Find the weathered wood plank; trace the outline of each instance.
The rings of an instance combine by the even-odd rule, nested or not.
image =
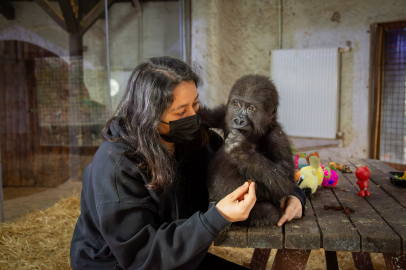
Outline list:
[[[17,138],[18,128],[18,90],[21,77],[19,77],[19,62],[16,58],[16,41],[9,42],[10,56],[14,58],[14,62],[5,65],[6,77],[6,86],[5,90],[6,100],[6,116],[7,144],[6,146],[8,174],[5,180],[5,185],[10,186],[20,186],[21,177],[20,176],[20,162],[17,149],[19,149],[19,143]]]
[[[337,257],[337,253],[334,251],[325,251],[325,255],[326,265],[328,270],[339,270]]]
[[[368,166],[371,175],[370,178],[370,183],[372,182],[380,186],[380,188],[390,195],[392,197],[399,203],[406,208],[406,197],[405,195],[406,189],[395,186],[390,180],[389,176],[385,173],[379,170],[373,165],[370,163],[360,159],[346,159],[356,167],[364,166]],[[392,170],[395,171],[397,170]]]
[[[320,231],[318,227],[317,221],[314,215],[313,209],[309,200],[307,200],[306,203],[305,216],[300,219],[295,219],[285,224],[285,248],[292,249],[299,249],[303,250],[318,249],[320,248],[320,243],[321,235]]]
[[[402,254],[383,254],[384,256],[385,261],[387,269],[390,270],[401,270],[406,269],[406,255]]]
[[[83,36],[87,31],[100,17],[105,11],[105,7],[104,0],[100,0],[93,8],[87,15],[85,15],[80,23],[80,32]],[[107,2],[108,8],[115,1],[113,0],[108,0],[108,4]]]
[[[27,161],[27,150],[28,124],[27,111],[28,113],[27,94],[27,87],[29,83],[26,71],[25,61],[23,60],[24,54],[24,47],[22,42],[18,42],[18,59],[19,79],[20,77],[18,88],[16,91],[17,98],[16,102],[17,106],[16,116],[17,120],[17,145],[15,145],[15,150],[17,154],[18,158],[18,165],[20,172],[20,185],[22,186],[26,185],[24,178],[25,175],[29,174],[30,166]]]
[[[305,250],[283,249],[279,249],[275,257],[272,268],[274,270],[284,270],[288,269],[293,270],[298,270],[305,269],[308,259],[310,255],[310,250]]]
[[[385,221],[381,217],[371,205],[362,197],[358,196],[358,191],[356,188],[347,178],[355,177],[354,173],[350,174],[344,174],[340,171],[337,171],[339,179],[335,189],[333,189],[334,194],[340,202],[342,206],[346,206],[355,210],[357,212],[351,214],[350,219],[357,229],[361,237],[361,247],[363,252],[390,253],[399,253],[401,250],[401,239]],[[334,161],[345,164],[350,163],[345,160],[346,159],[336,158]]]
[[[386,221],[395,231],[400,237],[402,242],[402,250],[405,250],[406,244],[406,209],[403,207],[389,195],[385,192],[373,182],[371,180],[369,190],[372,196],[366,196],[365,198],[371,205]],[[358,192],[359,188],[356,183],[357,179],[354,174],[343,174],[348,180],[356,189]],[[355,172],[356,168],[353,164],[347,162],[351,169],[351,170]],[[371,177],[375,177],[375,175],[371,171]],[[345,160],[340,160],[340,162]]]
[[[369,164],[374,166],[374,167],[380,171],[385,174],[387,174],[387,172],[394,171],[400,171],[394,168],[393,168],[387,164],[385,164],[385,163],[375,159],[361,159],[364,161]]]
[[[7,118],[6,103],[6,71],[7,65],[5,65],[5,58],[4,53],[6,49],[5,46],[5,41],[0,41],[0,52],[4,52],[0,54],[0,139],[1,164],[2,184],[6,183],[8,174],[8,171],[6,149],[7,143],[6,141],[7,137],[6,122]]]
[[[260,248],[279,249],[283,248],[283,228],[276,225],[273,226],[259,227],[253,227],[248,229],[248,248]]]
[[[328,251],[360,251],[360,236],[348,218],[342,213],[338,211],[327,210],[323,209],[325,205],[339,205],[339,204],[331,189],[325,188],[319,188],[316,192],[310,199],[311,203],[316,214],[318,223],[322,234],[322,247]]]
[[[355,267],[359,270],[374,270],[371,258],[370,253],[362,252],[353,252],[352,254]]]
[[[39,152],[38,148],[39,146],[38,126],[37,99],[36,79],[35,74],[35,60],[29,59],[30,55],[30,51],[34,49],[33,45],[28,43],[24,43],[25,47],[25,62],[27,77],[27,81],[30,83],[27,85],[28,113],[28,131],[27,148],[26,157],[29,169],[23,179],[28,182],[30,186],[36,185],[38,179],[43,178],[37,174],[36,169],[36,165],[37,161],[36,156]]]
[[[216,246],[231,247],[235,247],[246,248],[247,246],[247,234],[248,228],[246,227],[237,226],[232,224],[229,228],[221,232],[218,238],[214,241],[214,245]]]
[[[75,16],[75,14],[72,8],[71,2],[68,0],[58,0],[63,16],[64,21],[66,25],[66,30],[70,33],[78,33],[79,31],[78,21]]]
[[[271,250],[272,249],[262,248],[255,248],[252,259],[250,264],[250,268],[254,270],[265,270],[269,257]]]

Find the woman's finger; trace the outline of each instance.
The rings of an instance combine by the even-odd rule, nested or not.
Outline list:
[[[248,183],[249,182],[245,182],[244,184],[235,190],[227,196],[231,201],[233,201],[240,198],[248,189],[249,188]]]

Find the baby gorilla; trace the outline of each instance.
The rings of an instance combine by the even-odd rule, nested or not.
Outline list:
[[[238,79],[232,88],[227,104],[206,112],[206,116],[214,127],[222,128],[224,132],[225,143],[210,163],[207,182],[210,201],[219,201],[240,186],[247,180],[255,181],[257,201],[247,220],[239,223],[239,225],[250,226],[262,226],[276,224],[282,214],[280,206],[280,199],[292,193],[296,184],[294,178],[294,164],[292,151],[287,137],[277,119],[278,93],[273,83],[266,76],[248,75]]]

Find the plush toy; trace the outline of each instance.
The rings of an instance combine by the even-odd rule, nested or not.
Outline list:
[[[295,154],[294,157],[295,169],[298,169],[299,167],[299,163],[298,165],[299,159],[299,154]]]
[[[299,169],[298,171],[296,168],[295,173],[295,181],[298,182],[300,177]]]
[[[302,153],[296,153],[294,154],[295,168],[299,170],[303,168],[304,167],[309,166],[310,164],[309,160],[311,156],[315,156],[318,158],[320,158],[318,152],[316,151],[310,151],[306,153],[300,152]],[[323,165],[321,163],[321,165],[323,169]]]
[[[340,164],[339,164],[335,162],[331,162],[330,161],[329,166],[335,169],[337,169],[343,172],[344,173],[351,173],[351,170],[349,166],[348,165]]]
[[[319,158],[316,156],[314,155],[309,158],[309,162],[310,166],[303,167],[301,170],[311,170],[315,168],[318,181],[318,185],[321,185],[324,178],[324,173],[322,167],[321,167]]]
[[[315,152],[314,152],[307,154],[305,160],[306,158],[306,162],[310,165],[310,161],[309,160],[311,156],[315,156],[319,159],[320,159],[319,154],[317,151]]]
[[[321,184],[323,186],[328,186],[333,187],[337,184],[338,180],[338,176],[336,172],[332,169],[328,167],[325,167],[323,171],[324,172],[324,176],[323,180]]]
[[[299,172],[300,176],[298,182],[298,186],[302,189],[306,196],[307,197],[308,197],[316,192],[318,186],[318,182],[316,170],[314,169],[305,169],[304,171],[303,167]]]

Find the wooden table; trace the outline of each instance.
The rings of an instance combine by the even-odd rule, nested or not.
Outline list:
[[[221,233],[213,245],[228,247],[255,248],[253,258],[250,265],[252,269],[265,269],[271,249],[278,249],[272,269],[305,269],[306,264],[311,250],[323,248],[325,253],[327,269],[338,269],[336,251],[343,251],[352,252],[355,265],[358,269],[373,269],[369,252],[383,253],[387,269],[406,269],[406,206],[406,189],[400,188],[390,182],[387,172],[396,170],[378,160],[366,159],[351,159],[335,158],[320,161],[327,166],[330,161],[350,165],[352,173],[344,173],[337,171],[339,180],[335,188],[326,188],[322,187],[307,201],[305,213],[305,217],[287,223],[282,227],[273,226],[269,227],[248,228],[233,226]],[[367,166],[370,171],[370,187],[371,197],[358,197],[359,188],[356,184],[355,169],[361,166]],[[348,217],[340,211],[325,210],[324,205],[348,206],[356,211]]]

